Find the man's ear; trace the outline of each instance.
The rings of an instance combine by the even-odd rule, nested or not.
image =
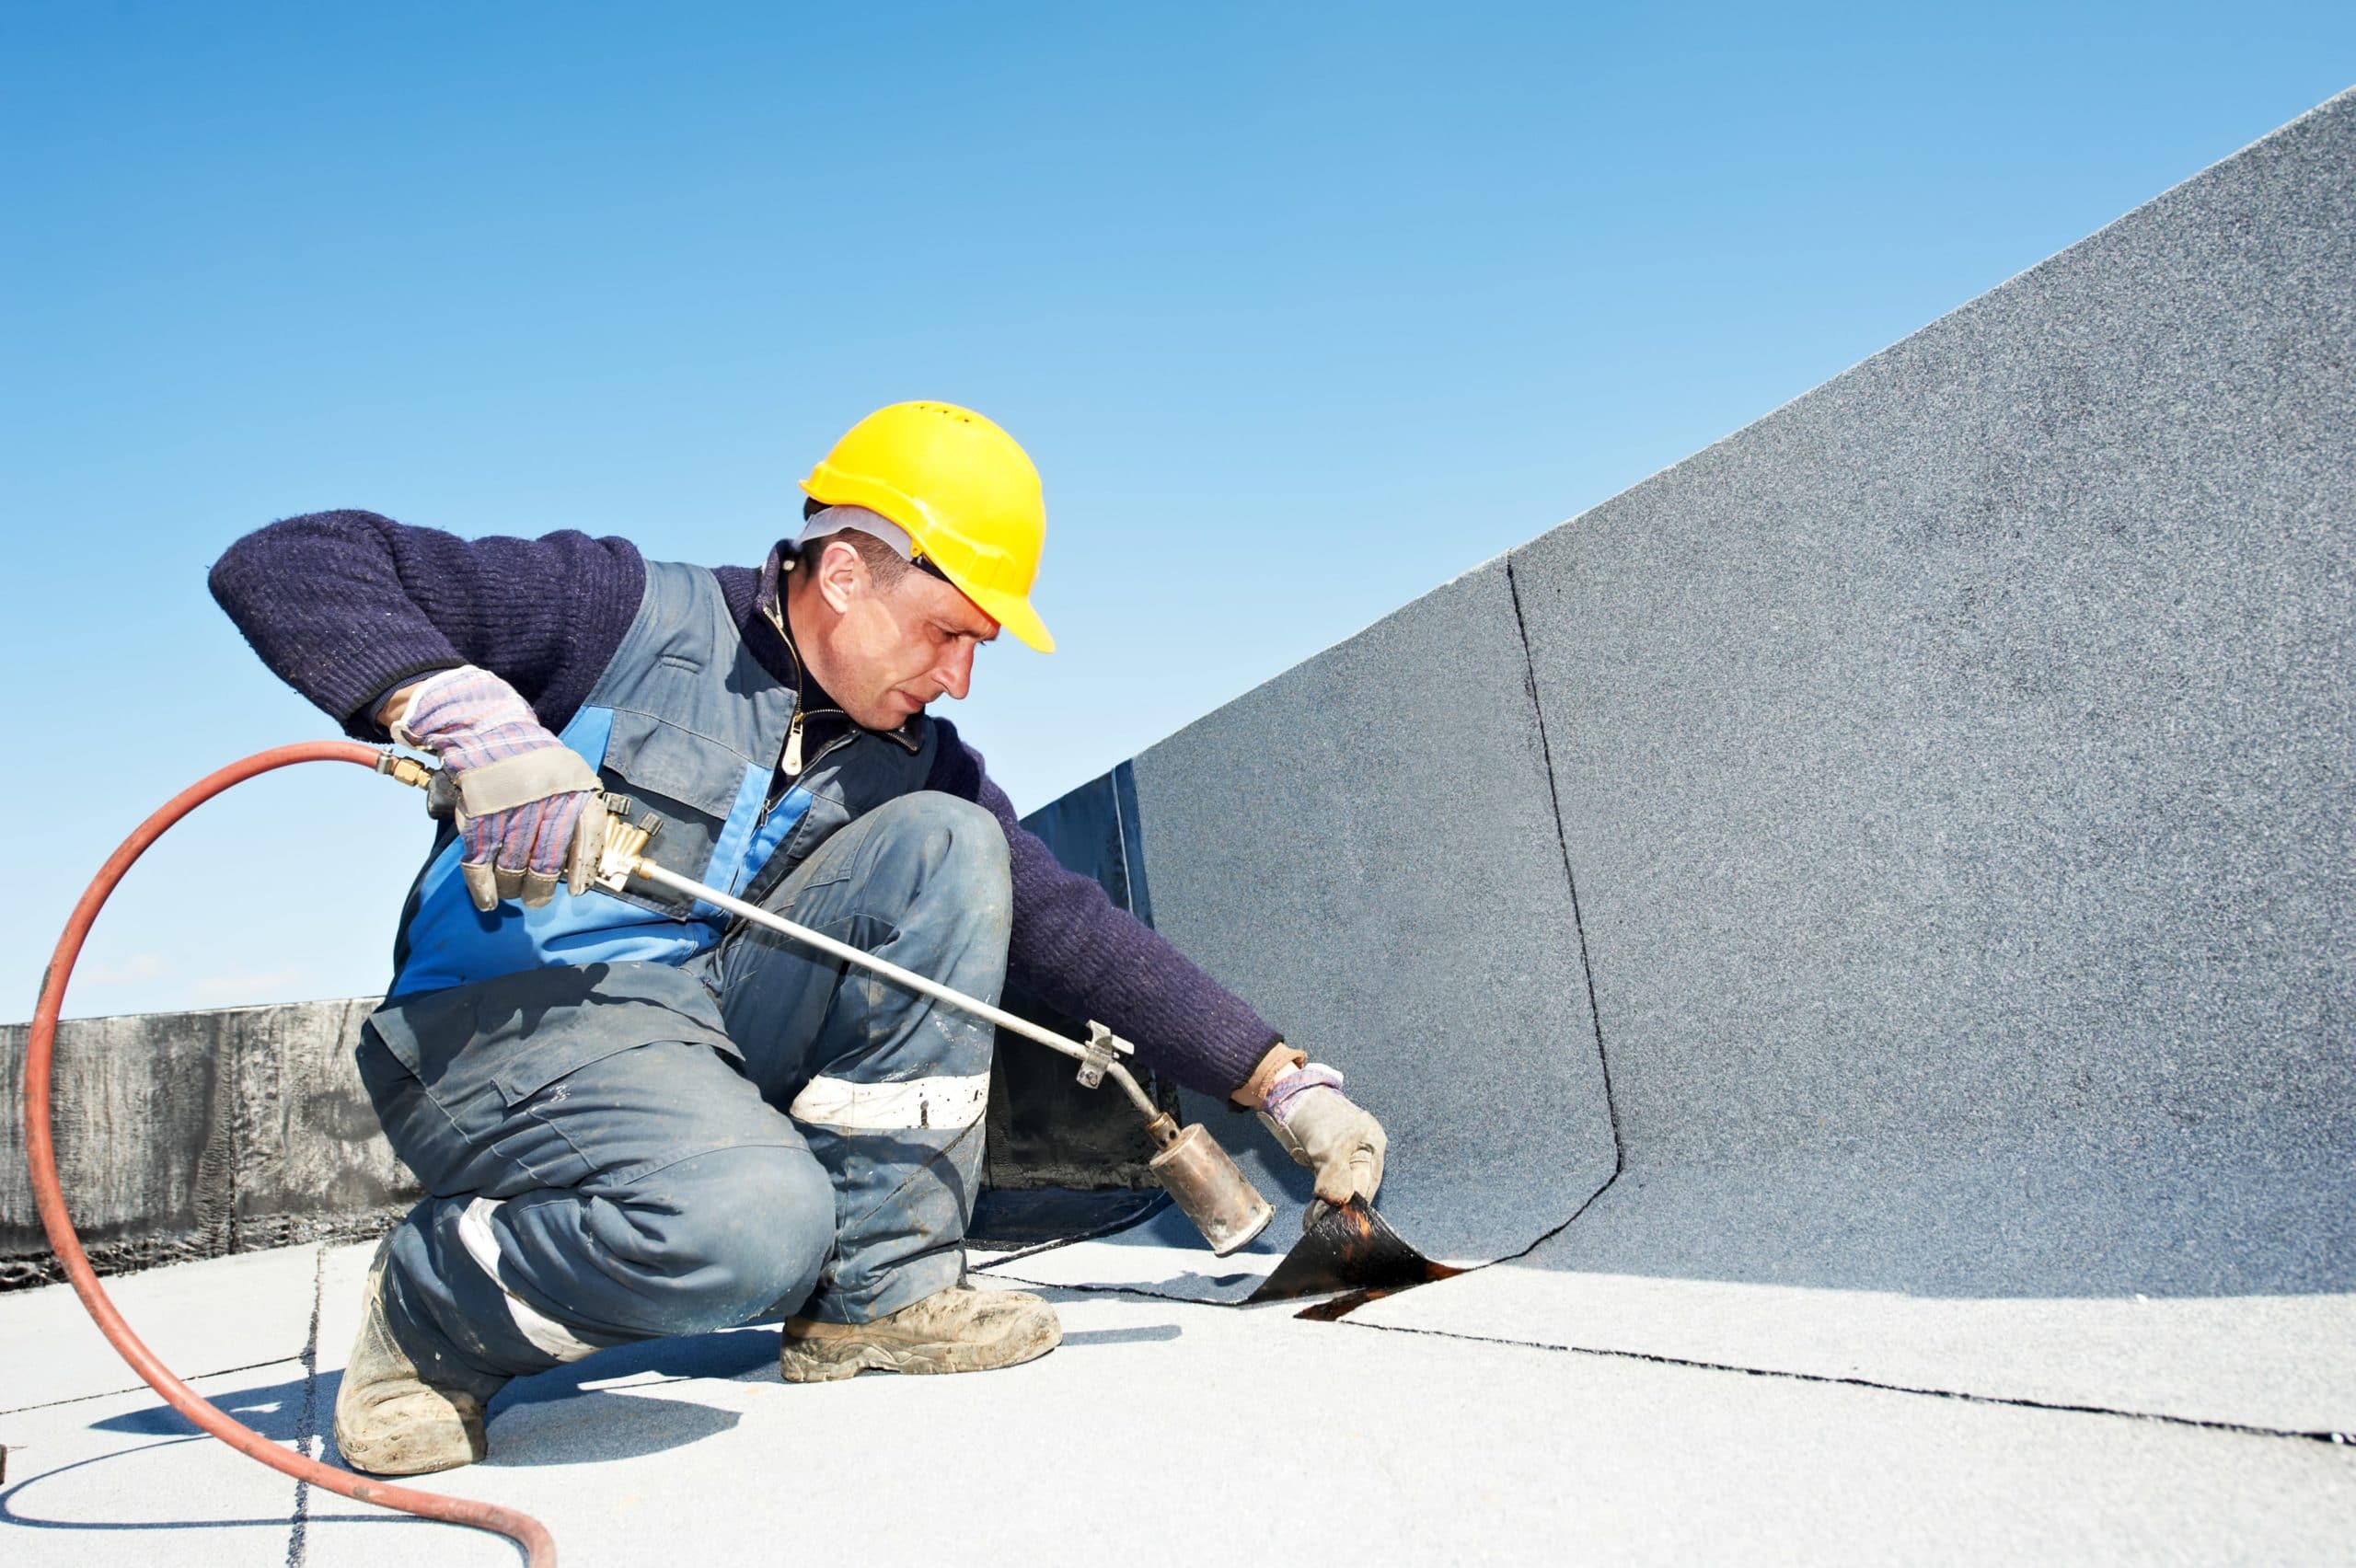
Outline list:
[[[856,548],[843,539],[831,537],[819,542],[814,561],[810,567],[815,586],[828,606],[837,614],[845,613],[852,600],[864,594],[870,586],[868,570]]]

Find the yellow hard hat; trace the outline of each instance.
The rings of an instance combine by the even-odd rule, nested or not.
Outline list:
[[[880,409],[854,424],[801,486],[821,504],[865,506],[907,530],[922,559],[930,559],[953,584],[1025,644],[1042,652],[1053,652],[1054,639],[1028,601],[1046,532],[1039,474],[1022,448],[1002,429],[977,412],[941,402],[903,402]]]

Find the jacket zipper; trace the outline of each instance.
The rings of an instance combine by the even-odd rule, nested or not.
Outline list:
[[[802,740],[804,722],[804,711],[797,703],[783,747],[780,764],[783,772],[790,782],[797,778],[803,768]]]
[[[780,768],[790,788],[803,771],[854,740],[863,732],[857,727],[827,743],[805,760],[802,755],[802,735],[806,710],[797,709],[787,733],[780,758]],[[814,710],[816,717],[847,717],[839,709]]]
[[[800,755],[803,712],[799,709],[790,726],[780,769],[784,780],[784,789],[773,788],[771,796],[765,804],[762,815],[765,820],[791,792],[800,774],[855,740],[861,732],[856,729],[829,742],[805,760]],[[836,714],[837,710],[819,710],[823,714]]]

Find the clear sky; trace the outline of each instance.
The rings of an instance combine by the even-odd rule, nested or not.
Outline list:
[[[753,562],[798,512],[797,480],[845,425],[884,401],[941,398],[981,409],[1022,439],[1044,470],[1052,526],[1037,601],[1062,651],[989,650],[956,721],[1029,810],[1437,584],[1727,433],[2356,82],[2356,6],[2330,4],[1911,6],[128,4],[11,1],[0,31],[0,522],[7,538],[3,707],[15,769],[0,1018],[29,1017],[45,955],[88,874],[144,813],[202,771],[262,746],[333,732],[255,661],[204,591],[205,568],[242,531],[297,511],[355,505],[464,533],[620,533],[660,559]],[[68,1010],[86,1013],[361,994],[383,986],[395,910],[428,835],[414,796],[349,768],[311,767],[250,786],[180,829],[139,869],[101,925]]]

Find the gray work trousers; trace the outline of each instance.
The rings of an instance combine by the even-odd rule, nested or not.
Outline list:
[[[957,1282],[978,1176],[993,1034],[990,1025],[740,920],[683,974],[653,965],[598,964],[508,977],[447,991],[452,1038],[396,1052],[364,1028],[359,1066],[393,1147],[430,1192],[391,1236],[387,1303],[396,1337],[434,1380],[483,1389],[627,1341],[733,1327],[773,1307],[835,1322],[870,1321]],[[900,797],[840,828],[764,902],[769,909],[989,1002],[1003,984],[1011,912],[1007,847],[998,823],[977,806],[935,792]],[[572,1068],[546,1084],[511,1064],[530,1057],[534,1030],[560,1036]]]

